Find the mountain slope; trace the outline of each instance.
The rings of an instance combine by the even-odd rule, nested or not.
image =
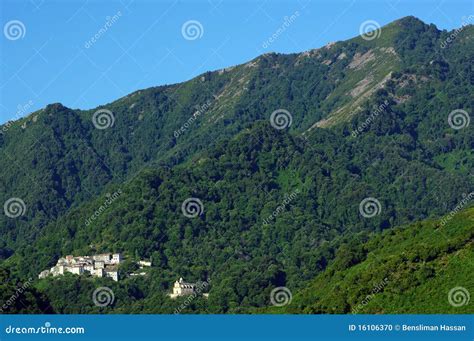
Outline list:
[[[337,250],[350,239],[356,246],[366,242],[371,233],[450,212],[474,187],[474,137],[472,124],[456,130],[448,124],[448,114],[458,108],[472,113],[474,80],[471,60],[473,56],[473,27],[466,27],[447,50],[440,47],[447,34],[414,18],[405,18],[383,28],[380,38],[369,42],[359,38],[303,53],[290,55],[268,54],[234,68],[208,73],[184,83],[142,90],[100,108],[112,111],[114,124],[105,129],[95,129],[92,119],[95,111],[72,110],[57,104],[9,126],[0,137],[3,199],[22,197],[28,206],[25,215],[16,219],[0,215],[2,265],[12,280],[33,277],[65,255],[115,251],[124,253],[129,260],[152,258],[154,264],[148,276],[116,283],[88,278],[67,277],[43,280],[36,286],[52,300],[55,312],[96,312],[101,310],[80,300],[90,297],[89,289],[99,285],[112,286],[121,294],[116,306],[104,311],[125,312],[169,312],[176,307],[165,296],[171,282],[182,276],[192,281],[211,279],[212,287],[208,305],[188,308],[198,312],[244,312],[268,305],[268,295],[273,287],[288,286],[295,292],[303,288],[338,257]],[[192,219],[182,214],[181,204],[191,196],[203,202],[204,214]],[[288,109],[293,125],[279,130],[269,118],[276,109]],[[373,197],[379,204],[376,214],[368,218],[360,213],[360,204]]]
[[[350,121],[354,116],[356,121],[345,129],[353,130],[358,127],[365,116],[383,103],[376,94],[383,90],[398,104],[397,115],[383,124],[392,124],[392,129],[400,129],[396,124],[401,115],[411,115],[408,128],[416,135],[421,124],[423,132],[430,131],[428,138],[437,148],[446,148],[446,144],[439,147],[439,129],[445,125],[447,114],[455,108],[472,108],[472,98],[467,104],[465,100],[472,88],[471,70],[467,67],[472,56],[472,27],[465,28],[448,49],[441,50],[441,41],[448,34],[409,16],[382,28],[380,39],[367,41],[359,37],[300,54],[266,54],[246,64],[214,72],[209,72],[184,83],[147,89],[136,92],[116,101],[89,111],[72,110],[58,104],[51,105],[20,120],[2,127],[0,137],[0,164],[4,165],[0,182],[3,203],[10,198],[21,198],[28,207],[23,218],[12,220],[0,215],[1,232],[8,247],[14,250],[20,245],[36,239],[46,224],[64,214],[68,209],[93,198],[111,184],[127,181],[145,167],[158,163],[172,166],[220,141],[230,138],[257,120],[269,118],[271,113],[280,108],[288,109],[292,116],[291,132],[301,133],[317,126],[327,127]],[[101,109],[111,110],[114,124],[106,129],[95,129],[93,122],[94,113]],[[420,95],[424,103],[429,98],[428,107],[419,107]],[[437,127],[426,128],[437,121]]]
[[[125,280],[121,291],[130,285],[148,299],[138,303],[147,305],[147,311],[167,312],[170,304],[164,297],[174,279],[181,276],[194,280],[212,279],[212,295],[209,299],[211,312],[241,312],[247,309],[266,305],[269,289],[282,285],[297,289],[326,268],[335,256],[335,252],[346,239],[354,240],[354,234],[361,233],[353,243],[363,243],[371,231],[379,231],[423,217],[441,214],[446,206],[455,207],[459,200],[459,189],[472,187],[472,183],[461,174],[433,167],[429,155],[425,156],[401,143],[392,143],[385,151],[391,158],[374,166],[363,156],[374,151],[370,144],[361,142],[359,149],[361,157],[352,157],[353,141],[327,130],[318,129],[306,140],[276,130],[266,121],[180,166],[146,170],[128,183],[110,190],[121,194],[108,205],[103,204],[109,199],[105,195],[73,210],[63,218],[46,226],[37,242],[21,249],[5,262],[18,277],[33,276],[56,262],[59,257],[68,254],[90,254],[108,251],[121,252],[130,260],[153,258],[153,271],[149,277],[138,282]],[[190,197],[198,198],[203,203],[203,214],[194,219],[183,216],[181,204]],[[360,215],[360,203],[369,196],[376,196],[381,204],[378,215],[370,219]],[[76,302],[59,288],[77,285],[52,279],[47,287],[50,292],[57,292],[58,300]],[[137,298],[125,296],[121,298],[129,303]],[[92,283],[84,282],[85,288],[91,287]],[[146,287],[157,288],[151,293]],[[91,219],[99,209],[101,213]]]
[[[341,246],[332,265],[308,284],[306,288],[297,293],[290,304],[284,307],[270,309],[276,313],[346,313],[371,314],[450,313],[465,314],[474,312],[474,307],[467,295],[474,292],[472,277],[474,273],[474,207],[458,213],[445,224],[445,220],[433,220],[419,222],[406,227],[394,229],[372,238],[365,243],[355,246],[349,242]]]

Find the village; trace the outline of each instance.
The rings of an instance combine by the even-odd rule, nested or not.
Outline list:
[[[51,276],[55,277],[70,273],[80,275],[90,274],[92,276],[101,278],[106,277],[110,278],[115,281],[119,281],[119,265],[123,263],[124,259],[121,253],[105,253],[89,256],[78,256],[68,255],[59,259],[54,267],[43,271],[37,276],[41,279]],[[196,295],[201,294],[207,298],[208,294],[202,292],[207,285],[207,281],[200,285],[196,283],[187,283],[181,278],[175,282],[172,291],[168,296],[173,299],[183,296]],[[136,263],[140,269],[147,267],[151,267],[151,261],[141,260]],[[132,276],[146,275],[146,272],[128,274]]]
[[[68,255],[58,260],[56,265],[51,268],[52,269],[42,271],[38,277],[41,279],[51,275],[56,276],[63,275],[68,272],[78,275],[90,274],[91,276],[100,277],[108,277],[115,281],[119,281],[119,274],[118,267],[123,261],[123,256],[119,253],[106,253],[102,254],[98,254],[90,256],[78,256]],[[139,261],[138,264],[140,268],[152,266],[150,261]],[[131,276],[142,275],[146,273],[143,272],[139,273],[130,274]]]

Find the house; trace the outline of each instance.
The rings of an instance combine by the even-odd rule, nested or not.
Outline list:
[[[94,269],[94,265],[92,264],[84,264],[84,271],[87,271],[91,273],[92,274]]]
[[[121,254],[119,253],[114,253],[116,254],[112,254],[112,258],[110,259],[110,263],[113,264],[117,264],[121,263],[123,259]]]
[[[38,277],[39,277],[39,279],[45,278],[50,275],[50,270],[45,270],[41,272]]]
[[[146,274],[146,272],[141,272],[137,273],[130,273],[131,278],[132,277],[137,276],[145,276]]]
[[[184,282],[183,278],[178,279],[180,280],[175,281],[173,289],[173,293],[169,294],[170,298],[174,299],[180,296],[190,295],[195,293],[195,290],[196,284],[192,283],[188,283]]]
[[[84,273],[84,267],[80,265],[74,265],[70,267],[65,267],[65,271],[69,272],[74,274],[81,275]]]
[[[139,264],[140,268],[147,267],[151,267],[152,264],[151,261],[147,261],[142,260],[138,261],[138,266]]]
[[[105,276],[104,271],[104,269],[102,268],[97,268],[99,269],[94,269],[92,273],[90,274],[92,275],[96,277],[97,277],[101,278]]]
[[[102,254],[94,255],[92,256],[94,261],[103,261],[105,263],[109,263],[111,258],[111,254],[109,253],[104,253],[106,254]]]
[[[55,276],[64,275],[65,272],[69,272],[78,275],[82,275],[85,273],[89,273],[93,276],[98,277],[107,277],[111,278],[115,281],[118,281],[118,266],[123,260],[121,253],[106,253],[89,256],[80,256],[74,257],[72,254],[58,259],[57,264],[50,269],[42,271],[38,276],[41,279],[50,275]]]
[[[105,276],[108,277],[112,278],[114,281],[118,281],[118,270],[113,268],[108,268],[104,270]]]

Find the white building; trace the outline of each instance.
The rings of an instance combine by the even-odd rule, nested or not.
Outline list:
[[[85,264],[84,267],[84,271],[87,271],[91,273],[92,274],[94,270],[94,264]]]
[[[40,273],[38,277],[41,279],[50,275],[55,276],[64,275],[65,272],[69,272],[78,275],[82,275],[86,272],[96,277],[109,277],[118,282],[118,272],[117,265],[123,261],[123,256],[119,253],[112,254],[110,253],[89,256],[81,256],[75,257],[72,255],[68,255],[63,258],[59,258],[57,264],[49,270],[45,270]]]
[[[92,273],[91,273],[93,276],[101,278],[105,276],[103,267],[98,269],[94,269]]]
[[[111,254],[109,253],[104,253],[106,254],[102,254],[94,255],[92,256],[94,261],[103,261],[105,263],[109,263],[111,258]]]
[[[121,263],[123,259],[121,254],[120,253],[117,253],[113,254],[111,259],[110,262],[112,264],[117,264]]]
[[[117,269],[105,269],[104,272],[106,277],[110,277],[111,278],[115,281],[118,281],[118,273]]]
[[[190,295],[194,293],[195,291],[196,284],[192,283],[186,283],[181,277],[179,280],[175,281],[173,289],[173,293],[169,294],[170,298],[174,299],[177,297],[181,296]]]
[[[141,267],[139,268],[147,267],[151,267],[151,263],[152,265],[151,261],[145,261],[141,260],[137,262],[139,263],[137,264]]]
[[[50,275],[50,270],[45,270],[41,272],[38,277],[39,277],[39,279],[45,278]]]
[[[81,275],[84,273],[84,267],[80,265],[76,265],[69,267],[65,267],[65,271],[69,272],[74,274]]]

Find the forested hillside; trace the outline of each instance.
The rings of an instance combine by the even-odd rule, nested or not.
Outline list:
[[[288,306],[267,310],[276,313],[319,313],[390,314],[443,313],[472,314],[474,310],[468,303],[469,299],[466,293],[473,292],[474,288],[472,277],[474,270],[474,208],[459,213],[445,224],[440,220],[421,221],[406,227],[393,229],[376,236],[361,244],[356,244],[349,242],[342,244],[333,263],[323,273],[319,275],[304,289],[295,295]],[[458,298],[454,293],[457,289]]]
[[[0,214],[0,265],[5,283],[1,294],[7,299],[19,282],[32,278],[25,305],[10,309],[14,312],[47,310],[62,313],[116,312],[121,313],[171,313],[180,302],[166,297],[174,280],[182,276],[191,281],[210,281],[209,300],[197,299],[182,312],[240,313],[257,312],[268,306],[271,289],[284,286],[296,294],[294,303],[284,308],[289,312],[350,312],[376,279],[367,276],[364,269],[381,267],[369,257],[375,255],[400,268],[399,279],[408,283],[419,277],[419,283],[410,290],[406,284],[398,296],[380,295],[364,308],[374,312],[395,312],[397,303],[402,311],[415,312],[417,306],[404,302],[420,290],[445,290],[433,284],[445,279],[440,267],[449,259],[450,271],[457,272],[456,262],[472,255],[471,210],[455,221],[463,227],[445,226],[457,245],[432,243],[431,220],[419,224],[424,228],[392,228],[447,214],[474,191],[474,134],[468,118],[474,107],[474,27],[464,27],[448,47],[442,47],[449,34],[409,16],[382,28],[379,39],[369,40],[359,37],[295,55],[265,54],[246,64],[205,74],[184,83],[142,90],[93,110],[81,111],[54,104],[0,129],[0,187],[3,203],[12,197],[24,200],[26,209],[17,219]],[[124,279],[119,282],[70,275],[36,281],[39,272],[55,264],[58,259],[66,254],[84,255],[103,252],[122,252],[130,262],[150,258],[153,264],[145,276]],[[91,290],[101,285],[113,288],[117,299],[114,305],[100,309],[90,301]],[[183,214],[182,203],[189,198],[199,199],[201,214],[193,218]],[[447,312],[448,306],[419,304],[420,312]],[[336,301],[313,288],[334,288],[341,292]],[[96,110],[106,110],[107,121],[93,121]],[[453,111],[467,113],[460,122],[448,119]],[[356,289],[345,282],[346,278],[363,278]],[[274,112],[285,114],[282,121],[273,119]],[[398,249],[406,240],[407,254]],[[425,245],[424,254],[417,254],[419,245]],[[389,302],[381,310],[379,299]],[[460,272],[459,282],[469,274]],[[429,268],[418,263],[430,261]]]

